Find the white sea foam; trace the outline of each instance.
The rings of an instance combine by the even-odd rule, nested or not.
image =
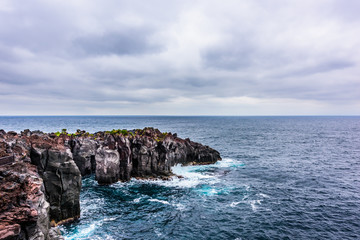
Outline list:
[[[213,171],[212,173],[207,172],[207,169],[219,168],[223,168],[234,167],[244,165],[240,161],[228,158],[222,160],[215,163],[216,164],[205,165],[183,166],[179,164],[173,167],[172,168],[172,172],[177,175],[182,177],[181,178],[173,177],[171,181],[158,180],[152,181],[154,180],[139,180],[133,179],[131,183],[137,183],[142,182],[149,183],[153,183],[168,187],[193,188],[201,184],[214,184],[220,182],[219,175],[214,175]],[[214,189],[208,194],[213,195],[218,193],[218,191]]]
[[[163,204],[170,205],[170,203],[168,201],[156,199],[149,199],[150,202],[158,202]]]
[[[241,201],[237,202],[232,202],[230,205],[230,207],[234,207],[241,203]]]
[[[253,200],[249,201],[249,202],[251,206],[253,211],[256,211],[258,207],[258,205],[261,205],[261,200]]]
[[[132,201],[135,203],[139,203],[141,199],[141,197],[137,198]]]
[[[258,195],[264,198],[270,198],[270,196],[266,194],[260,193]]]
[[[147,201],[153,202],[157,202],[161,203],[165,205],[170,205],[176,208],[177,210],[182,211],[186,209],[185,205],[181,203],[169,202],[164,200],[156,199],[150,199]]]
[[[96,221],[85,227],[81,227],[76,233],[70,236],[65,237],[65,240],[73,240],[82,239],[86,239],[93,233],[96,228],[101,226],[103,223],[103,221]]]
[[[220,161],[218,161],[214,164],[213,165],[213,166],[219,167],[222,168],[234,168],[242,166],[244,166],[244,163],[238,160],[233,159],[229,158],[225,158]],[[209,165],[207,166],[212,166],[212,165]]]
[[[219,181],[217,177],[218,176],[208,174],[205,172],[198,172],[198,171],[203,169],[203,166],[185,166],[177,165],[172,168],[173,173],[177,175],[182,176],[182,178],[174,177],[173,177],[171,181],[156,181],[156,183],[164,186],[171,187],[189,188],[193,188],[203,183],[215,183]]]
[[[248,204],[250,205],[253,211],[256,211],[258,208],[260,204],[261,206],[261,200],[246,200],[244,201],[233,202],[228,206],[232,207],[236,207],[236,206],[241,203]]]
[[[115,238],[107,234],[105,235],[100,236],[102,237],[93,237],[90,239],[95,240],[115,240]],[[87,237],[86,239],[88,239]]]
[[[179,203],[175,204],[171,204],[176,207],[177,210],[182,211],[186,209],[185,205],[181,204],[182,203]]]

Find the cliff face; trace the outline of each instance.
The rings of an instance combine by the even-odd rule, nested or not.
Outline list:
[[[51,138],[47,135],[35,134],[27,138],[30,142],[30,155],[31,163],[37,166],[38,172],[43,179],[47,198],[50,204],[50,219],[56,223],[62,221],[77,219],[80,215],[80,211],[79,196],[81,188],[81,174],[79,169],[74,162],[72,153],[69,148],[65,146],[63,138]]]
[[[0,188],[0,239],[48,239],[50,227],[48,214],[50,206],[45,197],[43,181],[36,171],[37,167],[25,162],[18,162],[13,165],[1,166],[0,169],[0,177],[1,181]]]
[[[91,134],[78,130],[75,134],[59,133],[46,134],[39,131],[24,130],[21,134],[0,130],[0,157],[13,155],[16,161],[31,166],[28,161],[38,168],[31,167],[32,174],[37,174],[39,181],[44,180],[44,198],[51,204],[48,208],[50,220],[53,225],[78,218],[80,214],[79,198],[81,187],[81,177],[94,174],[99,184],[111,184],[118,181],[129,181],[131,177],[148,178],[162,177],[167,178],[172,175],[171,167],[179,163],[184,165],[193,164],[209,164],[221,159],[219,152],[211,148],[189,140],[178,138],[176,134],[164,133],[152,128],[128,131],[124,130],[114,130],[110,132],[99,132]],[[13,231],[20,229],[20,233],[25,231],[20,226]],[[39,218],[27,220],[36,222]],[[22,220],[14,219],[14,223]],[[21,192],[14,192],[15,196]],[[5,193],[10,194],[12,189]],[[14,166],[9,165],[9,170]],[[46,237],[46,232],[41,231]]]

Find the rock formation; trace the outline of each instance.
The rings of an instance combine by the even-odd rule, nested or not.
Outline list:
[[[52,139],[46,136],[36,135],[31,135],[29,139],[31,144],[30,153],[31,162],[38,167],[38,170],[44,181],[47,198],[50,204],[50,214],[51,220],[57,223],[61,221],[70,221],[80,217],[80,209],[79,198],[81,187],[81,174],[73,159],[70,149],[65,146],[63,138],[58,138]]]
[[[73,134],[68,134],[65,129],[61,132],[47,134],[42,132],[25,130],[19,134],[11,131],[7,132],[0,130],[0,157],[14,156],[16,163],[12,165],[0,166],[2,176],[7,182],[2,181],[0,185],[2,195],[6,195],[7,199],[24,194],[30,198],[37,196],[36,201],[27,205],[22,202],[12,205],[1,200],[0,204],[9,204],[0,206],[2,211],[0,216],[5,218],[4,224],[0,225],[0,235],[6,234],[20,237],[15,239],[33,239],[29,236],[41,236],[37,239],[52,239],[58,235],[49,229],[49,220],[53,226],[76,219],[80,216],[79,194],[80,195],[82,177],[94,174],[99,184],[110,184],[120,181],[129,181],[131,177],[146,178],[168,178],[172,176],[171,167],[177,164],[187,165],[192,164],[211,164],[221,159],[219,152],[207,146],[185,139],[178,138],[176,134],[162,133],[158,130],[153,128],[146,128],[129,131],[125,130],[118,130],[99,132],[92,134],[79,130]],[[22,182],[15,177],[9,177],[9,171],[22,176],[17,178],[22,180],[25,176],[32,176],[25,179],[38,179],[31,182]],[[27,214],[8,219],[7,216],[15,216],[16,211],[21,211],[22,206],[29,209]],[[12,186],[11,181],[15,181],[15,188],[7,189],[6,184]],[[29,166],[27,172],[19,166]]]
[[[0,178],[1,182],[0,187],[0,239],[49,239],[50,227],[48,214],[50,205],[45,198],[43,181],[37,172],[36,166],[34,166],[26,162],[17,162],[12,165],[0,166]],[[52,234],[52,239],[60,239],[60,237]]]

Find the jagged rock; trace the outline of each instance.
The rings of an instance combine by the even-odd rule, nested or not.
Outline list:
[[[74,160],[80,171],[82,176],[86,176],[91,174],[95,172],[96,166],[95,157],[97,148],[98,148],[96,141],[91,139],[85,138],[81,138],[77,139],[71,139],[70,144],[73,155]]]
[[[170,165],[166,163],[165,155],[166,151],[159,142],[149,136],[135,136],[131,143],[132,149],[132,156],[133,168],[132,175],[136,177],[152,177],[162,175],[166,175],[170,174]]]
[[[27,239],[36,240],[49,239],[49,232],[50,226],[48,214],[49,210],[49,204],[45,198],[43,182],[42,178],[37,174],[36,167],[28,163],[23,162],[19,162],[12,165],[0,166],[0,175],[2,179],[0,183],[0,239]]]
[[[125,181],[129,181],[131,177],[132,167],[133,167],[132,163],[131,148],[131,144],[129,138],[118,136],[116,140],[117,140],[117,144],[120,160],[120,180]]]
[[[106,146],[107,147],[101,147],[97,150],[95,158],[96,162],[96,166],[95,177],[99,184],[110,184],[119,181],[120,177],[120,156],[118,151],[116,150],[110,149]]]
[[[80,215],[80,211],[79,196],[81,188],[81,174],[78,168],[72,158],[72,152],[68,149],[52,149],[54,148],[44,149],[32,147],[31,152],[31,157],[32,163],[38,166],[39,172],[42,176],[44,180],[46,192],[50,206],[50,214],[51,220],[53,220],[57,223],[66,220],[72,220],[78,218]]]
[[[190,139],[182,139],[175,137],[165,137],[163,144],[167,150],[166,151],[166,157],[172,166],[179,164],[185,165],[204,164],[211,164],[221,159],[219,152],[207,146],[194,142],[190,141]]]

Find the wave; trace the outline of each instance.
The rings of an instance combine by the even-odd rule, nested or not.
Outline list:
[[[156,199],[150,199],[147,201],[154,202],[158,202],[163,204],[170,205],[170,203],[168,201]]]
[[[186,209],[185,205],[182,203],[170,202],[165,200],[155,199],[149,199],[148,201],[152,202],[156,202],[166,205],[170,205],[176,208],[177,210],[182,211]]]
[[[172,172],[177,175],[182,177],[181,178],[173,177],[172,181],[165,181],[167,182],[162,181],[160,184],[167,186],[172,186],[184,188],[192,188],[196,187],[201,184],[205,184],[212,185],[220,182],[219,176],[220,178],[222,174],[212,170],[227,168],[234,168],[245,165],[240,161],[228,158],[226,158],[213,164],[207,165],[183,166],[179,164],[173,167],[172,168]]]
[[[73,233],[75,234],[65,236],[65,240],[71,240],[84,239],[88,239],[90,235],[94,232],[97,227],[101,227],[103,223],[103,222],[101,219],[100,221],[96,221],[88,225],[77,228],[77,230]]]

